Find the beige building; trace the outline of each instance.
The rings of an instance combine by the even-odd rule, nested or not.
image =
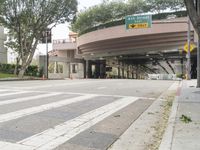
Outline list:
[[[0,26],[0,63],[7,63],[7,51],[5,47],[4,48],[4,43],[6,40],[6,35],[4,33],[4,28]]]
[[[84,63],[82,59],[79,59],[75,58],[77,34],[72,32],[70,33],[69,34],[69,38],[67,39],[54,40],[53,43],[53,50],[49,52],[49,61],[48,68],[49,72],[48,77],[51,78],[84,78]]]

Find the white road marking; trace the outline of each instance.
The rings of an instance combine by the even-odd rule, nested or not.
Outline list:
[[[0,101],[0,106],[10,104],[21,102],[29,101],[32,100],[42,98],[53,96],[61,94],[62,93],[47,93],[49,94],[44,94],[40,95],[32,96],[20,98],[12,99],[4,101]]]
[[[128,96],[124,95],[113,95],[115,94],[111,95],[107,94],[93,93],[86,93],[72,92],[60,92],[58,93],[64,94],[68,94],[81,95],[94,94],[99,96],[114,97],[125,98],[130,97],[134,97],[136,96],[126,95]],[[138,97],[136,98],[145,99],[151,100],[155,100],[158,98],[148,97]],[[33,92],[42,92],[40,91],[34,91],[36,90],[32,91]],[[48,91],[41,91],[44,92],[50,92]]]
[[[106,87],[98,87],[97,89],[101,90],[102,89],[106,89]]]
[[[0,150],[33,150],[33,147],[23,145],[14,143],[4,142],[0,141]]]
[[[79,102],[86,100],[87,100],[96,96],[98,96],[93,94],[94,95],[86,95],[77,97],[64,100],[57,102],[55,102],[39,106],[35,107],[33,107],[17,111],[5,114],[0,115],[0,123],[3,122],[9,121],[12,120],[26,116],[34,114],[48,110],[61,107],[67,105],[74,103]]]
[[[9,91],[5,89],[4,89],[0,89],[0,92]]]
[[[29,93],[31,91],[18,91],[10,93],[0,94],[0,97],[8,96],[20,94]]]
[[[17,87],[7,87],[5,88],[14,89],[24,89],[24,90],[28,89],[32,89],[45,88],[57,87],[64,86],[77,85],[82,84],[86,84],[93,83],[91,84],[101,82],[103,81],[94,81],[90,82],[86,81],[84,82],[75,82],[67,83],[51,84],[51,83],[46,85],[42,85],[38,86],[39,85],[34,86],[34,84],[32,87],[28,86],[22,87],[23,86]]]
[[[175,82],[167,89],[173,91],[177,90],[177,89],[179,86],[179,82]]]
[[[37,134],[16,143],[35,147],[35,149],[40,150],[47,150],[53,149],[66,142],[75,136],[84,131],[88,129],[99,122],[103,120],[112,114],[124,108],[139,99],[134,97],[126,97],[128,98],[123,98],[107,105],[101,107],[97,109],[93,110],[78,117],[61,124]]]

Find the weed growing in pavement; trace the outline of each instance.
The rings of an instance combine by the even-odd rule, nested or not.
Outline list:
[[[188,123],[192,122],[191,118],[185,115],[182,115],[180,118],[180,120],[184,123]]]

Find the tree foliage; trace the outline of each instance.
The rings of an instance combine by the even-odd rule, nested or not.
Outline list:
[[[49,25],[53,26],[59,23],[72,20],[77,11],[77,0],[0,0],[0,22],[3,26],[9,30],[9,34],[10,38],[9,42],[7,46],[14,49],[18,54],[21,61],[21,69],[19,74],[22,78],[24,72],[31,62],[37,46],[42,36],[44,30],[45,31]]]
[[[115,20],[118,20],[123,18],[128,15],[138,14],[143,13],[148,13],[146,12],[153,13],[160,13],[167,10],[174,11],[182,9],[184,6],[183,0],[126,0],[128,1],[120,0],[115,0],[111,1],[104,1],[99,5],[94,6],[79,13],[74,21],[71,26],[73,31],[77,32],[81,32],[89,28],[91,28],[100,24],[101,24]]]
[[[182,0],[146,0],[147,7],[148,7],[151,12],[153,12],[160,13],[167,10],[174,11],[180,10],[180,9],[184,8],[184,1]]]

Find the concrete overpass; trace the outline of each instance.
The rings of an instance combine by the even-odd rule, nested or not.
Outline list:
[[[160,52],[166,50],[173,50],[183,48],[183,47],[187,41],[187,31],[188,27],[187,22],[187,18],[178,18],[174,19],[153,21],[152,28],[142,29],[132,29],[126,30],[124,25],[117,26],[98,30],[93,32],[88,33],[81,36],[77,39],[78,54],[85,57],[91,57],[106,56],[112,56],[130,54],[144,54],[149,53],[152,51]],[[192,27],[191,32],[191,40],[194,41],[195,39],[194,34],[194,30]]]
[[[151,28],[143,29],[132,29],[126,30],[125,25],[121,25],[107,28],[101,29],[91,32],[85,34],[80,36],[77,41],[77,51],[76,53],[79,58],[84,58],[86,61],[86,75],[89,77],[93,77],[92,72],[92,66],[96,67],[97,76],[104,77],[105,71],[105,66],[108,66],[118,68],[118,77],[128,77],[129,72],[134,72],[134,71],[138,64],[151,62],[155,62],[159,66],[160,66],[165,73],[183,73],[184,71],[183,65],[184,65],[185,54],[180,55],[179,51],[182,50],[187,41],[188,22],[188,18],[184,17],[183,18],[179,18],[160,20],[154,20]],[[197,39],[195,35],[194,29],[192,27],[191,32],[191,41],[195,43]],[[171,64],[169,60],[178,60],[179,65],[183,66],[176,70],[176,65]],[[159,60],[165,61],[166,63],[164,66]],[[170,68],[170,71],[167,71],[166,67]],[[148,67],[152,69],[152,66]],[[154,69],[151,70],[154,72]]]

